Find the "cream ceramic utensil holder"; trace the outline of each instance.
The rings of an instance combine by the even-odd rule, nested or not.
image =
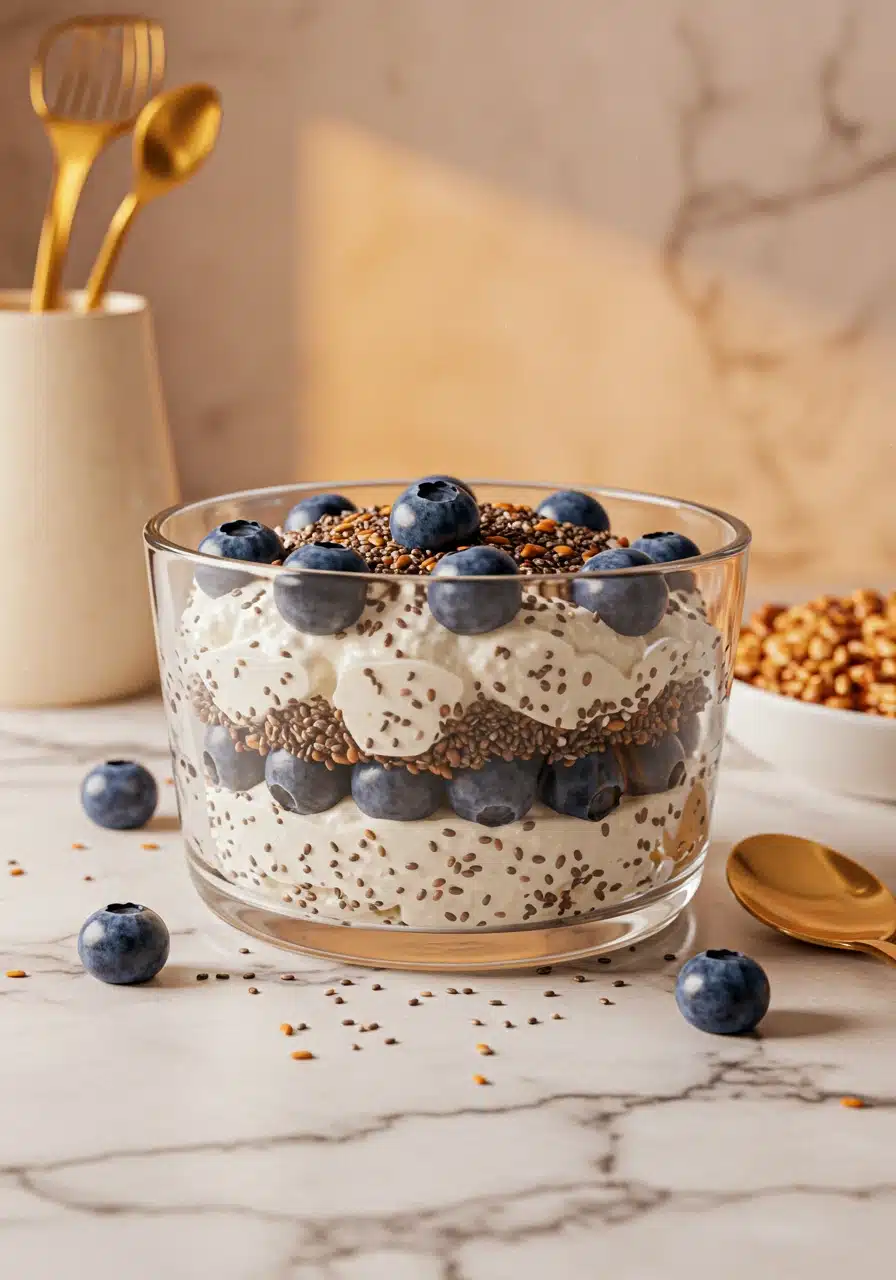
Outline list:
[[[93,702],[124,696],[149,687],[157,678],[154,638],[144,575],[142,527],[152,513],[177,501],[177,486],[148,304],[140,297],[114,293],[105,296],[101,310],[81,313],[79,294],[70,295],[67,310],[31,314],[27,291],[0,291],[0,513],[6,534],[2,551],[3,608],[0,617],[0,706],[32,707]]]

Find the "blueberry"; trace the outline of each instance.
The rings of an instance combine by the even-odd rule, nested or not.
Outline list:
[[[204,537],[199,545],[199,551],[208,555],[237,560],[268,564],[281,560],[284,554],[284,549],[276,533],[271,529],[257,522],[238,519],[223,523]],[[207,596],[217,598],[252,581],[252,575],[228,569],[200,567],[195,572],[196,583]]]
[[[452,484],[458,488],[464,490],[475,499],[475,493],[468,483],[456,477],[448,475],[437,474],[424,477],[421,482],[434,482],[438,481]]]
[[[248,791],[263,780],[265,775],[265,762],[262,756],[254,751],[246,749],[238,751],[228,729],[224,725],[208,726],[204,739],[203,762],[207,778],[212,785],[236,792]]]
[[[596,615],[618,634],[629,636],[644,636],[658,625],[665,613],[668,602],[668,588],[661,574],[605,577],[595,576],[605,571],[628,569],[652,563],[644,553],[627,547],[600,552],[586,561],[574,577],[571,588],[573,600]]]
[[[438,808],[443,798],[443,782],[438,776],[426,771],[414,774],[402,767],[389,768],[374,762],[356,764],[352,771],[351,788],[353,798],[359,809],[370,817],[400,821],[414,821],[428,817]]]
[[[674,532],[655,532],[642,535],[632,543],[632,547],[645,553],[655,563],[664,563],[692,558],[701,555],[699,547],[686,535]],[[695,585],[694,575],[688,571],[668,575],[667,580],[670,590],[692,590]]]
[[[522,819],[536,799],[538,772],[541,760],[507,760],[492,757],[481,769],[458,769],[447,785],[448,801],[459,817],[487,827],[497,827]]]
[[[512,621],[520,608],[521,592],[516,561],[506,552],[493,546],[477,546],[446,555],[433,568],[428,596],[430,610],[437,621],[452,632],[469,635],[492,631]],[[517,580],[505,582],[455,582],[449,580],[471,576],[496,576],[509,576]]]
[[[276,803],[289,812],[306,815],[325,811],[339,802],[351,790],[351,769],[345,766],[336,766],[330,770],[326,764],[303,760],[282,749],[271,752],[265,759],[265,778],[272,797]]]
[[[684,750],[677,736],[668,734],[651,744],[639,745],[632,744],[622,748],[623,762],[630,794],[638,796],[660,793],[680,785],[684,780],[686,771]]]
[[[390,531],[393,539],[400,545],[410,549],[424,549],[432,552],[445,550],[473,541],[478,533],[480,522],[479,508],[472,494],[457,482],[439,479],[418,481],[408,487],[391,506]]]
[[[616,754],[611,750],[583,756],[568,765],[561,760],[550,765],[541,779],[540,794],[544,803],[557,812],[592,821],[601,820],[618,807],[625,789],[625,780]]]
[[[120,830],[141,828],[153,817],[158,801],[158,788],[152,774],[141,764],[123,760],[111,760],[93,768],[85,777],[81,786],[81,803],[88,817],[99,826]]]
[[[770,986],[766,973],[756,961],[736,951],[719,949],[706,951],[695,956],[685,964],[678,975],[675,993],[677,1005],[684,1018],[699,1030],[713,1034],[732,1035],[752,1031],[766,1014],[770,1001]]]
[[[109,984],[126,985],[147,982],[163,968],[169,956],[169,931],[160,916],[145,906],[128,902],[111,904],[89,916],[78,935],[78,953],[83,966],[94,977]]]
[[[351,500],[334,492],[304,498],[291,508],[285,519],[283,528],[287,531],[301,530],[313,524],[324,515],[340,515],[345,512],[351,512],[357,509]]]
[[[279,613],[295,630],[316,635],[329,635],[346,629],[357,621],[365,607],[367,585],[365,581],[342,575],[363,574],[369,572],[366,562],[352,549],[327,541],[302,546],[288,556],[284,563],[284,569],[314,570],[318,572],[289,574],[285,572],[279,575],[274,585],[274,598]]]
[[[572,490],[561,490],[553,493],[541,501],[536,508],[538,515],[560,522],[568,523],[587,528],[596,532],[604,532],[610,530],[610,520],[605,508],[595,498],[584,492]]]

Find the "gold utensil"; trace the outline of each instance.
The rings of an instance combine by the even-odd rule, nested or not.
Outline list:
[[[30,74],[31,105],[44,124],[54,153],[54,177],[40,236],[30,308],[34,312],[57,307],[61,278],[76,206],[89,170],[104,146],[131,129],[141,109],[162,83],[165,59],[164,37],[161,25],[148,19],[130,16],[77,17],[50,28],[41,40]]]
[[[212,86],[192,83],[160,94],[144,107],[136,122],[133,143],[134,186],[120,204],[110,224],[87,284],[85,295],[85,309],[90,310],[98,307],[128,230],[138,210],[145,204],[169,191],[192,176],[214,148],[218,134],[221,116],[220,96]]]
[[[862,951],[896,964],[896,896],[868,870],[848,857],[815,841],[787,835],[763,834],[745,839],[733,848],[727,864],[728,884],[738,901],[760,921],[791,936],[816,945]]]

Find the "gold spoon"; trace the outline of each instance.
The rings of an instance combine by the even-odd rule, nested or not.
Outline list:
[[[727,866],[728,885],[742,906],[763,923],[793,937],[816,945],[862,951],[896,964],[896,897],[870,871],[846,856],[815,841],[790,835],[764,834],[744,839],[732,849]]]
[[[84,306],[86,310],[97,309],[129,228],[138,210],[149,201],[166,193],[192,176],[212,151],[217,139],[221,116],[220,96],[213,87],[202,83],[177,87],[158,95],[142,109],[135,126],[133,148],[134,183],[132,191],[122,201],[112,219],[86,286]]]

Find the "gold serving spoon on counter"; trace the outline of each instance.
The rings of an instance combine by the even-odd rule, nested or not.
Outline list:
[[[76,207],[91,166],[105,146],[131,129],[141,109],[162,84],[165,60],[164,34],[159,24],[143,17],[110,16],[74,18],[50,28],[41,41],[29,76],[32,106],[46,129],[54,154],[54,178],[42,226],[36,262],[30,308],[34,312],[54,309],[58,304],[61,279]]]
[[[815,841],[790,835],[764,834],[746,838],[732,849],[727,866],[728,885],[742,906],[760,921],[790,936],[816,945],[862,951],[896,965],[896,896],[868,870],[846,856]]]
[[[127,233],[140,208],[192,177],[214,148],[219,130],[221,115],[220,96],[214,88],[205,84],[191,84],[172,89],[160,94],[144,107],[136,122],[133,143],[133,188],[120,204],[113,217],[88,280],[85,292],[85,310],[98,308]]]

